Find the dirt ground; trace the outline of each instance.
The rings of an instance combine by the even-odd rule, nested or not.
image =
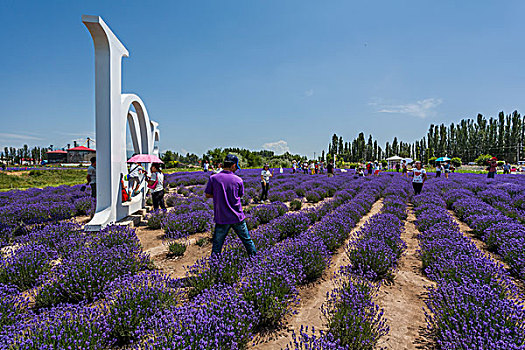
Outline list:
[[[381,286],[376,301],[383,309],[390,330],[389,334],[380,340],[378,347],[389,349],[431,349],[430,341],[426,335],[426,324],[424,310],[425,306],[424,301],[427,288],[434,283],[422,274],[422,263],[415,253],[418,247],[417,235],[418,231],[414,224],[415,218],[411,207],[409,209],[409,214],[405,224],[405,229],[401,236],[407,246],[405,253],[400,259],[393,284]]]
[[[299,295],[300,303],[295,314],[289,317],[282,328],[270,334],[260,334],[255,337],[252,345],[252,349],[264,350],[281,349],[285,347],[292,339],[292,330],[298,331],[302,325],[313,327],[320,330],[325,329],[321,311],[321,307],[325,300],[327,293],[331,291],[334,287],[333,277],[335,272],[342,266],[348,263],[345,251],[346,246],[351,239],[356,239],[355,234],[366,221],[373,215],[379,212],[382,207],[382,199],[375,203],[369,213],[363,217],[352,231],[349,238],[342,247],[341,246],[332,258],[332,262],[330,266],[325,272],[320,280],[302,287],[299,291]]]
[[[149,254],[151,258],[157,267],[174,278],[181,278],[185,276],[186,272],[186,267],[194,264],[201,258],[211,254],[211,243],[208,243],[202,247],[196,245],[196,241],[201,238],[207,238],[211,240],[212,232],[208,232],[192,235],[186,238],[179,239],[175,241],[188,245],[186,251],[182,257],[172,258],[167,258],[167,247],[163,238],[165,232],[161,229],[154,230],[147,228],[144,220],[136,229],[137,235],[142,245],[145,252]],[[314,207],[321,205],[331,198],[328,198],[315,204],[309,203],[303,203],[302,210]]]

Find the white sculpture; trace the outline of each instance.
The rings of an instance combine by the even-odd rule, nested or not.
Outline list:
[[[96,173],[97,185],[97,202],[95,215],[89,223],[85,226],[85,230],[92,231],[99,230],[136,212],[145,206],[146,189],[143,181],[140,190],[140,194],[133,197],[131,201],[122,203],[121,186],[121,177],[127,174],[126,133],[126,122],[129,123],[133,145],[135,153],[158,155],[158,149],[154,142],[159,140],[158,123],[150,120],[143,101],[136,94],[121,94],[121,69],[122,57],[129,57],[128,51],[102,19],[98,16],[83,15],[82,20],[88,29],[94,41],[95,53],[95,88],[97,159]],[[131,106],[135,108],[135,112],[130,110]]]

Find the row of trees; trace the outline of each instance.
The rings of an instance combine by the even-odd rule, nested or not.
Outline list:
[[[272,151],[267,150],[253,151],[247,149],[235,148],[214,148],[216,149],[209,150],[203,155],[202,160],[210,162],[212,164],[217,164],[222,162],[227,154],[235,154],[239,158],[240,166],[243,167],[261,167],[265,164],[268,164],[272,167],[291,167],[293,160],[298,161],[306,160],[306,157],[298,155],[293,155],[287,152],[282,155],[277,155]]]
[[[463,119],[458,123],[436,125],[431,124],[426,136],[412,143],[400,141],[395,136],[392,142],[386,142],[384,150],[372,136],[368,135],[368,141],[362,131],[354,140],[345,142],[342,137],[334,134],[328,146],[328,154],[333,155],[348,162],[359,162],[387,158],[395,155],[422,160],[425,164],[437,157],[445,156],[461,158],[465,162],[473,162],[482,154],[489,154],[508,161],[514,163],[521,159],[524,153],[525,118],[515,111],[507,116],[501,111],[497,118],[492,117],[487,119],[479,113],[475,119]]]
[[[0,151],[0,160],[8,165],[11,164],[20,164],[24,158],[26,160],[30,163],[36,164],[42,161],[47,159],[47,154],[48,148],[35,147],[29,148],[28,145],[24,145],[24,146],[20,148],[10,147],[4,147],[3,151]]]

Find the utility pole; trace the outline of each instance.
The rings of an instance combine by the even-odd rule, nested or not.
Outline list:
[[[87,148],[90,148],[90,142],[91,140],[88,136],[87,138]]]

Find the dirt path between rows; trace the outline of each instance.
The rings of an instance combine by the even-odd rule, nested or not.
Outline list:
[[[456,221],[459,226],[461,233],[472,241],[478,249],[495,262],[501,264],[504,268],[508,270],[509,266],[501,260],[499,256],[489,251],[486,244],[481,240],[476,237],[472,232],[471,228],[464,222],[459,219],[453,210],[448,210],[450,216]]]
[[[195,234],[185,238],[174,240],[180,243],[184,243],[187,247],[186,251],[182,257],[172,258],[167,258],[167,247],[163,239],[165,232],[161,229],[148,229],[143,220],[140,226],[136,228],[137,235],[142,245],[144,252],[148,253],[157,268],[174,278],[181,278],[186,276],[186,267],[194,265],[200,259],[211,254],[211,242],[201,247],[195,244],[201,238],[208,238],[208,242],[211,240],[212,232],[210,231],[203,233]],[[310,208],[316,208],[332,198],[327,198],[315,204],[309,203],[304,203],[301,211]]]
[[[422,263],[416,252],[419,244],[417,238],[418,231],[414,224],[415,217],[411,206],[405,224],[405,229],[401,236],[407,247],[404,255],[400,258],[394,283],[390,285],[382,285],[377,296],[377,302],[384,312],[390,331],[388,335],[379,341],[378,348],[395,349],[430,349],[432,344],[426,333],[426,324],[424,311],[425,307],[424,300],[428,287],[435,284],[422,274]]]
[[[296,314],[292,315],[285,323],[284,327],[269,334],[260,334],[255,337],[251,349],[266,350],[281,349],[285,348],[292,339],[292,330],[299,331],[302,325],[313,327],[320,330],[325,329],[321,311],[321,306],[325,302],[327,294],[334,288],[333,277],[340,267],[348,263],[348,261],[345,251],[348,242],[356,238],[356,233],[367,220],[372,216],[378,213],[382,207],[383,199],[376,201],[369,212],[358,223],[352,231],[348,240],[337,251],[332,257],[332,261],[330,266],[324,273],[320,280],[300,288],[299,293],[300,302]]]

